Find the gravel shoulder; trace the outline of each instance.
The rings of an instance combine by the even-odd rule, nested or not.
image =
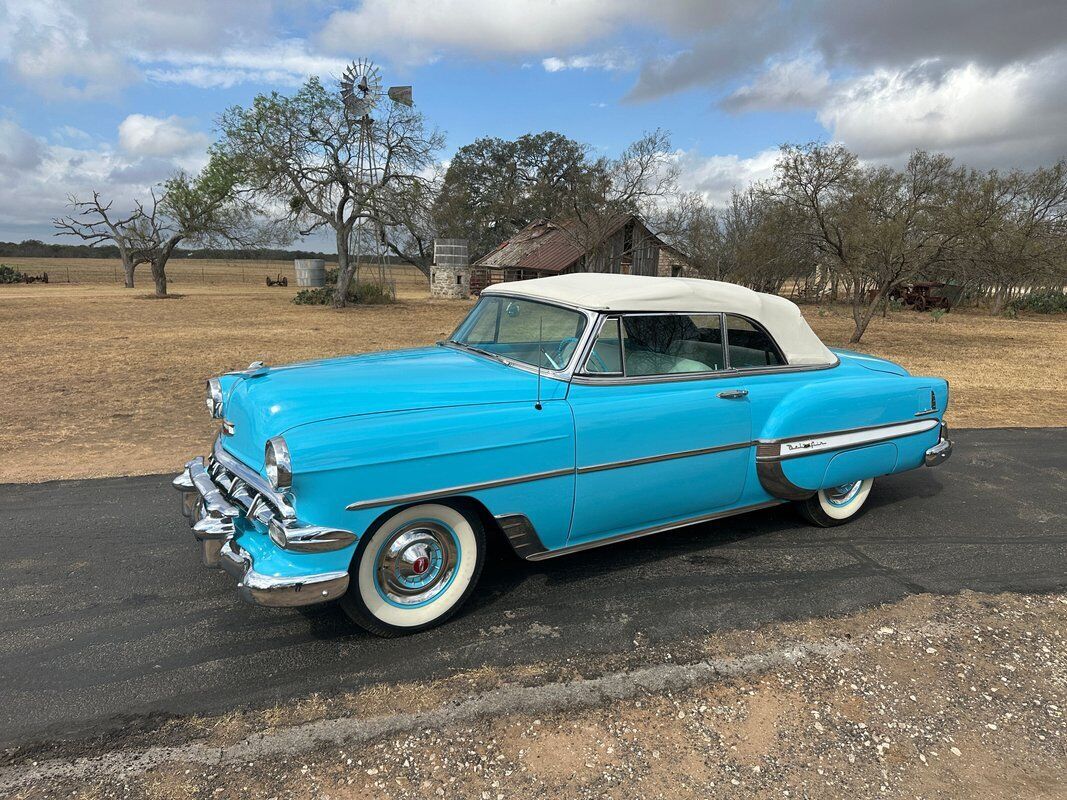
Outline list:
[[[112,738],[107,747],[43,755],[11,753],[0,771],[0,791],[17,798],[78,797],[505,798],[550,795],[560,798],[705,797],[1062,797],[1067,795],[1067,594],[985,594],[966,592],[951,597],[923,594],[847,617],[778,624],[653,646],[636,639],[621,671],[609,660],[542,663],[517,671],[474,670],[436,682],[404,684],[257,711],[177,719],[152,732]]]

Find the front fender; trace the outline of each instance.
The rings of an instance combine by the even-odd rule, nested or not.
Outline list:
[[[420,495],[467,496],[477,499],[495,516],[523,513],[531,520],[547,546],[565,543],[574,496],[574,451],[572,414],[564,400],[543,401],[540,411],[532,402],[508,403],[429,409],[328,420],[298,426],[284,433],[292,457],[294,505],[300,517],[363,534],[384,512],[420,501]]]

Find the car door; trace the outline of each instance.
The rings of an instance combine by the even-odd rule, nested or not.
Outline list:
[[[576,488],[569,545],[631,533],[639,530],[704,515],[735,503],[741,495],[750,457],[751,422],[747,397],[724,376],[723,329],[721,314],[626,314],[605,318],[587,360],[573,380],[568,396],[574,418],[576,443]]]

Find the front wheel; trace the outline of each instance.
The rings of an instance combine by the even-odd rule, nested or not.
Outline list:
[[[822,490],[806,500],[797,503],[800,512],[812,524],[822,527],[830,527],[843,524],[853,518],[863,507],[873,485],[873,479],[865,479]]]
[[[473,590],[482,569],[486,547],[484,530],[476,514],[463,512],[451,506],[440,504],[424,504],[404,509],[392,515],[362,538],[350,568],[350,587],[339,603],[351,619],[370,632],[380,636],[391,637],[422,631],[442,623],[456,612]]]

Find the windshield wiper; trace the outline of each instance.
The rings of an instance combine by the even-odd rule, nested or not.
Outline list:
[[[500,362],[510,366],[511,362],[507,359],[500,355],[484,349],[476,347],[467,343],[449,339],[445,344],[452,344],[475,353],[481,354]]]

